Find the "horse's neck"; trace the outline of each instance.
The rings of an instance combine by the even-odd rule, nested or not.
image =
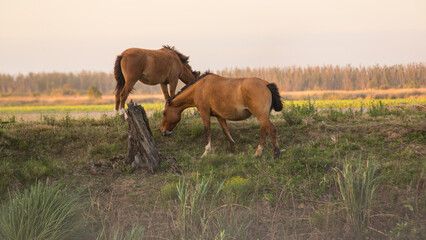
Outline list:
[[[190,86],[189,88],[182,92],[178,95],[172,100],[172,105],[177,107],[179,110],[181,112],[187,108],[196,106],[195,105],[194,102],[194,95],[196,86]]]

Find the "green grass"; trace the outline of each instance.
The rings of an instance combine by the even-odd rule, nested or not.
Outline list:
[[[81,221],[83,218],[83,210],[80,203],[78,194],[71,195],[67,188],[61,188],[59,185],[51,184],[50,185],[39,182],[29,189],[24,190],[22,193],[16,192],[9,195],[8,203],[2,206],[0,216],[0,235],[1,239],[28,239],[41,240],[78,239],[82,236],[78,236],[82,226]]]
[[[140,240],[144,239],[144,228],[140,226],[136,225],[133,225],[130,229],[129,231],[124,231],[116,230],[112,235],[108,235],[108,233],[106,229],[102,229],[100,233],[97,235],[96,240],[123,240]]]
[[[252,238],[257,239],[294,239],[355,238],[358,233],[352,220],[357,213],[349,209],[366,209],[368,214],[360,219],[363,236],[370,239],[423,239],[426,235],[422,220],[426,217],[424,182],[426,164],[424,160],[425,150],[424,124],[426,116],[424,111],[415,107],[391,107],[384,101],[375,105],[359,104],[370,110],[363,111],[354,104],[352,108],[320,107],[318,101],[288,104],[281,114],[275,115],[272,120],[276,127],[282,154],[280,159],[274,160],[269,136],[262,157],[254,157],[260,134],[258,120],[251,118],[245,121],[228,123],[236,147],[234,155],[229,152],[229,144],[217,121],[213,117],[211,127],[212,153],[203,159],[199,159],[204,150],[204,132],[198,112],[186,112],[171,136],[164,137],[160,135],[161,113],[157,110],[149,119],[155,141],[161,154],[175,159],[181,168],[181,174],[176,173],[168,162],[162,163],[158,172],[150,174],[143,170],[130,173],[120,160],[127,155],[127,123],[119,118],[104,116],[98,119],[89,118],[75,119],[70,114],[59,117],[49,116],[33,122],[11,121],[0,125],[0,197],[3,203],[8,202],[7,192],[30,187],[39,179],[50,179],[84,192],[90,207],[83,221],[92,238],[111,239],[141,234],[148,238],[179,239],[183,238],[234,239]],[[367,166],[367,160],[376,167],[373,179],[380,178],[380,184],[374,189],[374,198],[367,198],[368,207],[356,208],[357,200],[345,201],[343,195],[351,190],[351,183],[344,184],[346,179],[356,179]],[[361,159],[354,165],[348,165],[347,159]],[[96,172],[91,172],[90,161],[96,164]],[[341,174],[339,183],[336,173]]]
[[[377,168],[372,163],[367,160],[365,164],[359,158],[358,163],[354,163],[354,161],[348,160],[343,163],[342,171],[336,167],[336,178],[342,198],[348,221],[349,221],[354,232],[359,239],[365,239],[364,233],[368,232],[368,226],[371,214],[371,208],[374,198],[376,189],[378,185],[377,180],[375,176]]]
[[[121,150],[125,153],[126,144],[125,140],[127,136],[125,122],[118,118],[107,117],[105,116],[100,119],[82,119],[78,120],[67,117],[59,119],[52,117],[46,118],[37,123],[23,122],[8,124],[4,124],[0,126],[0,157],[2,160],[0,163],[0,192],[5,192],[7,187],[13,183],[21,185],[26,185],[40,178],[61,176],[69,170],[77,168],[88,159],[95,160],[107,159],[112,154],[117,154],[117,150]]]

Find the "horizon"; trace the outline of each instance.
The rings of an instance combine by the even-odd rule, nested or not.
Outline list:
[[[362,65],[356,65],[351,64],[341,65],[333,65],[329,64],[323,65],[309,65],[303,66],[299,65],[285,66],[279,66],[257,67],[225,67],[221,69],[217,69],[213,71],[214,70],[208,69],[201,72],[202,73],[208,71],[212,72],[212,73],[216,74],[221,71],[231,71],[235,69],[244,70],[248,68],[252,70],[277,68],[282,69],[300,68],[302,69],[319,67],[320,68],[328,67],[337,68],[335,67],[342,68],[351,67],[355,69],[370,68],[377,67],[381,68],[390,67],[400,66],[407,67],[411,65],[426,65],[426,61],[424,62],[415,62],[403,64],[394,64],[390,65],[384,64]],[[14,73],[0,72],[0,74],[9,75],[15,78],[19,75],[40,74],[49,74],[53,73],[66,74],[73,74],[77,75],[84,72],[93,73],[98,73],[113,74],[113,68],[109,71],[98,70],[94,70],[80,69],[82,70],[70,71],[59,71],[55,70],[49,71],[44,71],[34,72],[36,71],[22,72]]]
[[[372,2],[366,0],[354,1],[325,0],[321,1],[309,0],[298,1],[292,0],[280,1],[276,0],[258,1],[226,0],[208,1],[185,0],[177,2],[168,0],[142,2],[134,0],[119,1],[79,0],[64,3],[52,0],[31,1],[27,0],[0,2],[0,30],[2,37],[0,48],[0,73],[15,75],[42,72],[66,72],[77,73],[83,71],[112,72],[116,56],[128,48],[133,47],[152,49],[158,49],[165,45],[171,45],[190,58],[191,67],[199,71],[210,70],[214,72],[228,68],[248,68],[338,66],[387,66],[426,63],[426,1],[416,0],[379,0]]]

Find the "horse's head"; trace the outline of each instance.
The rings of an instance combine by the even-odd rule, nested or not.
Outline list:
[[[183,66],[182,72],[181,73],[179,77],[185,84],[187,84],[193,81],[199,77],[200,73],[199,71],[193,71],[190,65],[189,64],[189,56],[186,56],[184,55],[176,49],[175,48],[174,46],[163,45],[163,48],[173,51],[178,57],[180,60]]]
[[[172,106],[171,105],[170,103],[166,103],[163,113],[163,117],[161,127],[161,133],[164,137],[171,134],[173,129],[174,129],[181,119],[181,115],[177,108]]]
[[[181,74],[180,79],[187,84],[195,80],[200,76],[200,72],[198,71],[193,71],[191,65],[190,67],[189,63],[184,63],[183,66],[183,70]]]

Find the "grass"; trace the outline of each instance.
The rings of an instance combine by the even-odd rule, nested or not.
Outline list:
[[[2,160],[0,163],[0,192],[6,192],[6,187],[11,184],[19,186],[31,183],[40,178],[61,176],[70,170],[77,170],[86,159],[98,160],[107,158],[118,149],[125,149],[126,145],[126,127],[120,119],[105,117],[96,120],[88,118],[84,119],[72,119],[68,117],[57,119],[53,117],[45,118],[39,122],[35,123],[29,122],[19,122],[8,124],[2,124],[0,130],[0,157]]]
[[[34,113],[61,113],[84,112],[110,112],[114,111],[115,104],[110,104],[102,105],[68,105],[46,106],[22,106],[4,107],[0,107],[0,114],[13,114]],[[145,110],[150,111],[161,110],[165,105],[161,103],[144,103],[143,106]]]
[[[307,104],[309,105],[309,101],[315,102],[315,107],[320,109],[331,108],[358,108],[362,107],[366,108],[376,105],[381,102],[387,106],[397,106],[420,105],[426,104],[426,98],[386,99],[360,100],[313,100],[312,98],[308,98],[308,100],[294,100],[284,101],[284,107],[294,106],[301,107]],[[51,113],[71,113],[76,112],[80,113],[91,112],[113,112],[115,104],[100,104],[98,105],[63,105],[41,106],[18,106],[0,107],[0,114],[7,115],[19,114],[38,113],[48,114]],[[142,105],[146,111],[160,111],[164,108],[164,103],[143,103]]]
[[[341,170],[337,168],[335,168],[337,181],[342,198],[348,221],[353,229],[354,232],[359,239],[365,239],[365,233],[368,232],[368,226],[371,214],[371,208],[377,186],[377,179],[375,176],[377,168],[371,164],[368,160],[364,165],[360,158],[357,164],[352,161],[345,161]]]
[[[358,108],[362,107],[367,108],[371,107],[371,106],[379,104],[380,102],[387,106],[403,106],[418,105],[422,105],[426,104],[426,98],[404,98],[402,99],[373,99],[351,100],[344,99],[340,100],[315,100],[315,106],[320,109],[333,108]],[[292,100],[284,102],[284,106],[287,107],[290,105],[302,106],[308,102],[313,101],[312,98],[308,98],[308,100]]]
[[[178,197],[174,204],[176,210],[172,213],[174,226],[177,230],[177,239],[246,239],[249,237],[246,232],[247,229],[251,223],[250,218],[247,212],[243,214],[236,214],[237,209],[242,207],[231,202],[223,203],[223,191],[226,187],[230,188],[230,182],[224,185],[224,182],[215,187],[211,182],[212,178],[195,179],[195,182],[188,182],[182,177],[176,185],[177,192]],[[234,179],[231,183],[235,185],[239,181]]]
[[[3,206],[0,216],[0,235],[1,239],[30,239],[39,240],[75,239],[79,239],[79,235],[83,210],[79,203],[78,194],[70,195],[67,188],[62,188],[58,185],[50,185],[39,182],[22,192],[16,192],[9,195],[8,203]]]
[[[301,99],[305,99],[309,97],[324,100],[352,99],[356,100],[365,99],[397,99],[404,98],[421,97],[425,95],[426,88],[415,88],[411,89],[377,89],[355,90],[351,91],[339,90],[322,90],[304,91],[282,92],[281,95],[287,99],[291,99],[296,100]]]
[[[133,225],[130,229],[129,231],[124,231],[116,230],[113,234],[112,236],[109,236],[105,229],[102,229],[102,230],[96,238],[96,240],[106,239],[117,240],[140,240],[144,239],[144,228],[140,226],[136,225]]]
[[[328,238],[353,239],[361,234],[368,239],[425,239],[424,220],[426,216],[424,182],[425,168],[424,108],[408,105],[391,106],[387,101],[375,102],[373,115],[371,106],[364,102],[358,104],[365,109],[356,108],[356,102],[350,107],[320,107],[319,100],[311,100],[299,104],[295,101],[286,105],[283,113],[274,115],[272,120],[277,129],[282,157],[274,161],[271,140],[267,139],[263,155],[257,158],[253,156],[259,140],[259,126],[254,117],[242,122],[229,122],[230,132],[236,143],[235,154],[229,153],[229,144],[217,121],[212,117],[212,153],[203,159],[199,158],[204,150],[204,134],[201,120],[197,112],[187,111],[171,137],[162,137],[160,133],[161,114],[156,110],[149,119],[160,154],[175,158],[181,168],[180,175],[165,161],[157,173],[151,174],[142,170],[131,173],[119,162],[127,155],[127,123],[119,118],[104,116],[100,118],[75,118],[70,115],[44,117],[36,121],[23,121],[16,119],[0,125],[0,199],[3,204],[8,203],[7,192],[30,187],[40,178],[68,185],[73,192],[84,192],[84,200],[89,206],[82,222],[86,227],[88,239],[104,239],[125,238],[136,234],[145,238],[186,239],[246,239],[321,239]],[[374,162],[375,171],[368,183],[381,179],[379,185],[361,184],[363,173],[372,167]],[[350,201],[349,193],[359,188],[365,189],[362,202],[354,195]],[[96,163],[96,172],[91,171],[90,162]],[[359,202],[368,203],[358,207]],[[354,227],[359,222],[359,231]],[[293,123],[289,119],[299,119]]]

